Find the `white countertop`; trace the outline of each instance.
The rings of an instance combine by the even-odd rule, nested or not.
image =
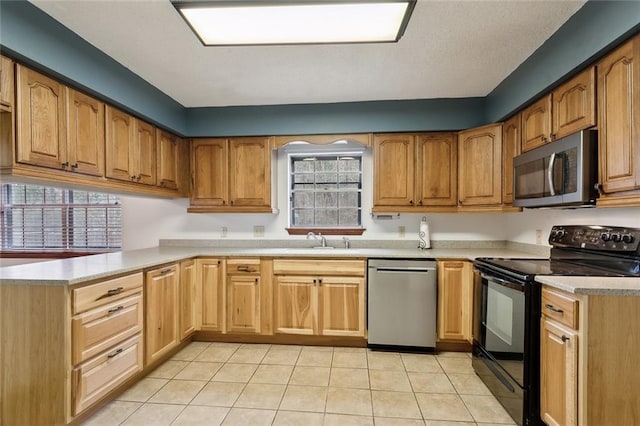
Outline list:
[[[361,248],[339,249],[287,248],[232,248],[216,247],[160,246],[152,248],[33,263],[0,268],[0,283],[4,285],[26,284],[33,285],[72,285],[104,278],[115,275],[133,272],[163,264],[179,261],[198,256],[241,257],[298,257],[321,258],[398,258],[431,259],[465,259],[472,260],[479,257],[539,258],[540,256],[507,248],[437,248],[424,250],[400,248]]]
[[[536,276],[536,281],[574,294],[595,295],[622,296],[640,296],[640,278],[612,277],[587,277],[565,276]]]

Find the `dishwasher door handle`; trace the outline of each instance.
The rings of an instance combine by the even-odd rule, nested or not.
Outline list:
[[[405,273],[427,273],[431,271],[435,271],[437,268],[422,268],[418,267],[396,268],[383,268],[377,267],[379,268],[373,268],[375,272],[382,273],[398,273],[396,272]]]

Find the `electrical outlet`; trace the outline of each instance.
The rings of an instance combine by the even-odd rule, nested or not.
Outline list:
[[[540,229],[536,229],[536,244],[542,244],[543,237],[542,230]]]
[[[264,237],[264,226],[259,225],[255,225],[254,228],[254,237],[259,238]]]
[[[404,238],[406,234],[406,230],[405,226],[398,226],[398,234],[399,238]]]
[[[227,232],[228,230],[226,226],[222,226],[220,230],[220,237],[222,238],[226,238],[227,236]]]

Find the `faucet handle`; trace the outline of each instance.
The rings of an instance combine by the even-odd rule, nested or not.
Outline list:
[[[350,241],[348,237],[344,236],[342,238],[344,242],[345,249],[349,249],[350,247]]]

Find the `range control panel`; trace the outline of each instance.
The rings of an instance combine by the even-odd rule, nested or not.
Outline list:
[[[557,225],[552,227],[549,237],[549,244],[555,247],[567,247],[608,251],[640,253],[640,229],[623,227],[607,226]]]

